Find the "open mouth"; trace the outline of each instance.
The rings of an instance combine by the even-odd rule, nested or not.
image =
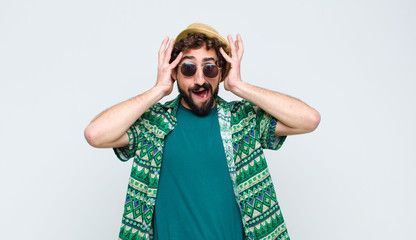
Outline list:
[[[200,98],[203,99],[207,99],[209,95],[209,89],[201,88],[198,90],[193,91],[191,92]]]

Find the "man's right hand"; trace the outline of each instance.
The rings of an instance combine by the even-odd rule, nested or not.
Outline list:
[[[165,37],[159,50],[158,57],[158,66],[157,81],[155,87],[160,89],[163,93],[165,97],[172,92],[174,83],[175,81],[172,75],[174,74],[174,70],[178,64],[181,60],[183,54],[181,52],[172,63],[169,63],[174,43],[174,38],[170,42],[168,37]],[[166,48],[168,41],[170,45]]]
[[[142,114],[150,108],[154,104],[164,97],[168,95],[172,92],[174,83],[173,74],[174,70],[182,58],[182,53],[180,53],[174,61],[169,64],[173,47],[173,40],[171,40],[168,47],[166,47],[170,38],[166,37],[163,42],[159,51],[157,82],[153,88],[137,96],[116,105],[106,110],[93,119],[89,125],[85,129],[84,134],[86,139],[91,146],[101,148],[109,148],[120,147],[128,145],[129,139],[126,132]]]

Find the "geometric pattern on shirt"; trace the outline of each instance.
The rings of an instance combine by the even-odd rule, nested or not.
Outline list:
[[[235,105],[235,110],[232,115],[236,119],[241,119],[233,128],[233,133],[234,141],[233,146],[237,177],[236,179],[239,192],[239,200],[243,218],[246,222],[245,226],[250,230],[246,232],[247,239],[289,239],[280,208],[277,202],[276,195],[263,151],[263,148],[280,148],[282,142],[280,141],[277,146],[273,146],[273,139],[265,139],[273,137],[276,122],[267,114],[256,106],[245,101]],[[260,115],[268,115],[266,117]]]
[[[223,140],[224,148],[236,199],[240,208],[246,239],[289,239],[286,228],[276,196],[274,188],[264,155],[263,149],[279,149],[286,138],[273,136],[274,131],[277,120],[272,117],[256,106],[244,100],[229,103],[217,97],[217,105],[221,136]],[[180,98],[179,97],[163,105],[158,103],[149,108],[127,131],[129,138],[129,145],[122,148],[115,148],[114,150],[119,159],[123,161],[133,158],[132,168],[130,176],[119,238],[125,240],[153,239],[153,230],[152,221],[159,177],[162,161],[164,138],[176,125],[176,114]]]

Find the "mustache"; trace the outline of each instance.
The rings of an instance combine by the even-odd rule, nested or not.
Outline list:
[[[212,88],[211,84],[210,84],[206,82],[201,85],[197,84],[194,86],[190,88],[189,87],[189,91],[197,91],[201,89],[201,88],[204,89],[208,89],[212,90]]]

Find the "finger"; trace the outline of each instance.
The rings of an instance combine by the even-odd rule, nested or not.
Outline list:
[[[170,39],[166,36],[162,42],[161,46],[158,53],[159,60],[163,61],[164,57],[164,53],[166,48],[167,41]]]
[[[244,48],[242,39],[240,34],[237,34],[238,51],[238,54],[240,61],[242,57],[244,52]]]
[[[169,62],[171,57],[171,54],[173,49],[174,43],[174,39],[171,39],[167,49],[166,48],[165,55],[165,59],[163,59],[168,61],[166,62]]]
[[[227,38],[231,48],[231,57],[233,58],[237,57],[237,53],[235,44],[231,36],[232,35],[228,35]]]
[[[220,52],[224,58],[227,62],[232,63],[233,61],[233,60],[225,51],[222,47],[218,50],[220,50]]]
[[[175,59],[170,65],[171,69],[177,68],[176,67],[182,59],[183,54],[181,51],[179,54]]]
[[[235,43],[236,49],[238,53],[239,47],[240,49],[238,38],[238,33],[236,36],[236,39],[234,43]]]

